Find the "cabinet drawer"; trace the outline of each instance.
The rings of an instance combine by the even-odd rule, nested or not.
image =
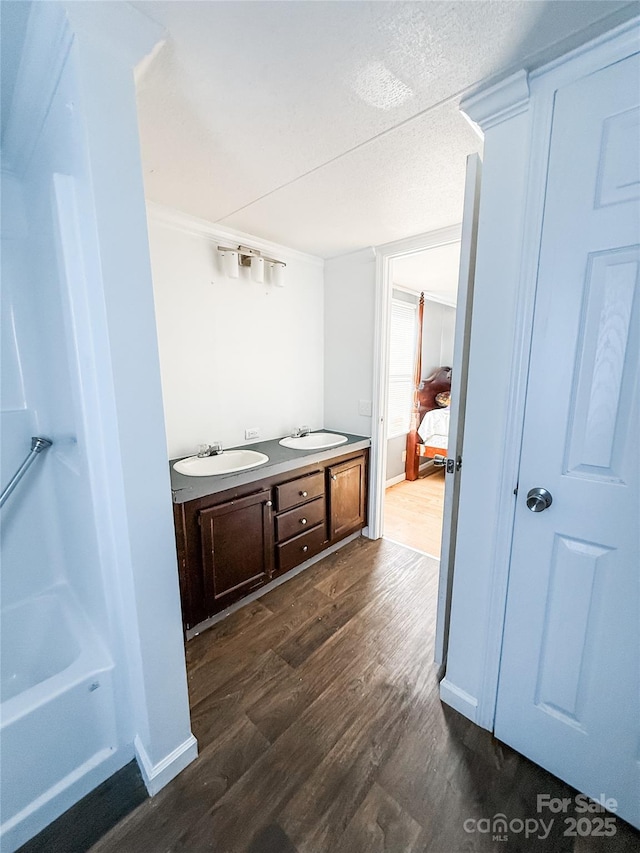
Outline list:
[[[282,544],[277,545],[279,572],[285,572],[320,552],[326,543],[325,525],[321,524],[316,527]]]
[[[321,497],[288,511],[276,517],[276,535],[277,541],[281,542],[309,530],[325,520],[325,499]]]
[[[324,472],[317,472],[275,487],[276,494],[277,506],[278,511],[289,509],[311,500],[324,494]]]

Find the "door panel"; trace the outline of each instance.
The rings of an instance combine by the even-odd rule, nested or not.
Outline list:
[[[476,153],[467,157],[467,165],[456,311],[448,452],[448,457],[454,460],[462,457],[472,311],[475,270],[482,162]],[[453,472],[446,474],[446,479],[437,610],[434,660],[440,666],[445,662],[448,641],[460,486],[460,471],[456,465]]]
[[[265,489],[254,495],[226,502],[199,512],[205,592],[207,604],[207,615],[211,615],[270,579],[272,571],[273,555],[273,527],[271,507],[271,489]]]
[[[617,799],[619,815],[640,826],[640,670],[639,547],[638,368],[640,339],[639,254],[640,215],[639,60],[635,55],[556,92],[516,514],[495,727],[495,735],[583,792],[597,798],[602,794]],[[544,512],[531,512],[526,506],[527,492],[535,486],[550,490],[554,501]]]
[[[366,523],[366,464],[364,455],[345,462],[328,468],[329,498],[329,533],[330,541],[334,542],[359,529]]]

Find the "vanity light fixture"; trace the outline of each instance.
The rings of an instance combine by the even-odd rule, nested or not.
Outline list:
[[[264,258],[259,256],[252,257],[250,262],[251,266],[251,272],[253,280],[257,283],[264,283]]]
[[[240,266],[250,267],[252,279],[257,283],[264,283],[265,261],[268,265],[271,283],[279,287],[284,286],[284,269],[286,265],[284,262],[268,257],[263,256],[259,250],[240,245],[236,247],[217,246],[218,250],[222,255],[224,271],[229,278],[238,278]]]
[[[230,249],[225,249],[222,251],[223,265],[226,275],[231,278],[239,278],[239,257],[237,251]]]
[[[284,270],[285,264],[278,262],[271,262],[270,265],[270,269],[271,281],[275,286],[282,287],[284,286]]]

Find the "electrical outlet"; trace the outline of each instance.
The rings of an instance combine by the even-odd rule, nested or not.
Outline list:
[[[372,400],[358,400],[358,411],[359,415],[364,416],[372,416]]]
[[[260,438],[260,429],[256,427],[257,428],[249,428],[245,429],[245,440],[258,439]]]

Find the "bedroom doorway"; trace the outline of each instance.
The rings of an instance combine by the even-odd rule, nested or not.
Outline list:
[[[384,494],[383,533],[385,537],[440,559],[445,483],[444,459],[447,454],[447,445],[458,276],[461,243],[456,241],[391,259],[390,271],[392,285],[389,333],[389,359],[387,405],[386,473]]]
[[[454,297],[444,301],[437,291],[429,290],[421,281],[417,315],[423,314],[425,300],[455,305],[450,395],[450,422],[446,430],[446,447],[438,447],[438,439],[443,436],[442,415],[436,410],[447,408],[444,398],[436,404],[432,418],[436,423],[423,424],[421,416],[428,414],[424,393],[429,383],[434,384],[449,365],[440,363],[435,373],[423,379],[421,358],[414,361],[413,396],[409,429],[412,440],[406,442],[405,474],[396,473],[403,481],[411,470],[411,480],[419,480],[420,458],[425,457],[445,464],[445,475],[435,641],[435,661],[445,673],[457,532],[457,520],[463,452],[469,349],[471,330],[482,163],[478,155],[472,154],[467,159],[462,224],[382,246],[376,250],[376,328],[374,362],[374,385],[371,487],[369,505],[369,537],[375,539],[388,535],[384,523],[387,483],[394,476],[388,472],[388,438],[393,435],[389,428],[389,399],[391,395],[391,335],[394,286],[398,294],[404,286],[397,281],[400,260],[439,251],[457,251],[457,262],[452,265],[457,275]],[[416,318],[414,352],[422,355],[422,338],[418,341],[418,322]],[[426,433],[426,443],[419,435],[420,428]]]

